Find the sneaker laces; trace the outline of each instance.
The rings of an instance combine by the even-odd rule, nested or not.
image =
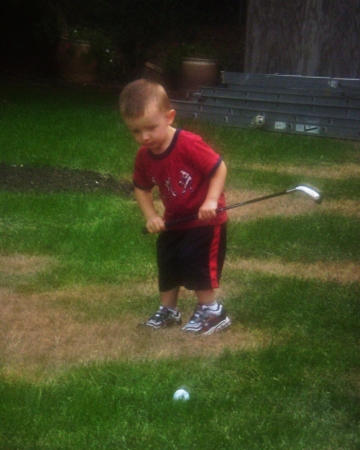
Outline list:
[[[159,318],[165,316],[166,316],[169,311],[166,307],[160,306],[160,307],[156,313],[150,318],[150,320],[152,319]]]
[[[171,314],[172,316],[177,317],[179,316],[179,312],[177,311],[175,312],[168,308],[164,306],[160,306],[160,307],[153,317],[152,315],[153,319],[155,317],[157,318],[164,317]]]
[[[196,323],[207,317],[207,308],[202,305],[197,305],[196,309],[194,313],[189,322],[190,323]]]
[[[219,307],[217,311],[213,311],[213,310],[204,305],[198,304],[195,311],[189,322],[197,323],[198,322],[205,319],[205,320],[209,319],[209,317],[213,316],[217,316],[220,314],[221,310],[221,306],[219,304]]]

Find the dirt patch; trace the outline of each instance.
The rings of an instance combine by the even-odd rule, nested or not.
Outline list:
[[[360,176],[360,164],[349,164],[325,166],[310,167],[308,166],[287,166],[285,165],[277,166],[269,164],[265,165],[257,164],[245,165],[244,167],[248,169],[292,175],[298,175],[310,177],[314,177],[328,179],[342,179],[355,178]]]
[[[243,329],[241,324],[236,324],[226,332],[214,336],[202,337],[184,334],[177,328],[154,332],[137,325],[146,318],[126,313],[108,320],[86,321],[76,320],[73,309],[65,306],[61,308],[56,300],[60,297],[64,298],[65,292],[48,293],[39,295],[27,295],[0,288],[1,307],[0,312],[0,340],[2,371],[9,376],[34,377],[54,375],[64,367],[96,361],[123,360],[140,360],[187,356],[219,355],[224,349],[255,348],[267,344],[269,340],[265,335]],[[70,305],[75,304],[80,300],[89,298],[89,288],[66,293]],[[104,287],[97,293],[99,302],[105,296],[106,291]],[[92,294],[95,295],[96,289],[92,287]],[[116,293],[122,295],[121,288]],[[109,294],[114,295],[114,290]]]
[[[41,271],[47,269],[51,266],[55,266],[56,262],[53,258],[48,257],[32,256],[27,256],[19,254],[9,256],[0,256],[0,274],[9,275],[31,275]]]
[[[345,216],[354,216],[360,218],[360,201],[344,200],[339,201],[330,201],[323,205],[326,208],[323,210],[332,214],[337,214]]]
[[[132,192],[133,187],[131,182],[124,180],[118,180],[110,175],[104,175],[97,172],[86,170],[80,170],[63,168],[43,167],[13,166],[2,163],[0,163],[0,191],[32,193],[36,192],[45,193],[70,192],[74,191],[88,193],[94,192],[117,193],[128,195]]]
[[[88,286],[48,292],[39,294],[15,292],[10,289],[0,288],[0,341],[2,372],[10,377],[42,378],[47,379],[70,365],[75,365],[98,361],[121,360],[125,361],[167,358],[178,358],[184,356],[217,356],[227,349],[234,351],[241,349],[257,349],[268,345],[270,338],[265,332],[245,329],[241,323],[234,323],[230,329],[214,336],[204,337],[184,334],[177,328],[155,332],[137,326],[148,317],[143,313],[134,313],[127,305],[129,298],[144,298],[157,295],[157,287],[155,281],[119,286]],[[227,261],[225,268],[277,275],[344,283],[359,282],[360,276],[357,265],[352,263],[317,263],[309,264],[291,263],[285,264],[277,260],[262,260],[251,259]],[[46,268],[47,260],[40,258],[17,255],[13,257],[1,257],[0,262],[0,272],[23,274]],[[185,322],[190,317],[195,299],[189,298],[192,294],[184,290],[181,294],[179,302]],[[233,288],[229,285],[219,292],[219,298],[230,296]],[[97,315],[95,310],[102,311],[108,309],[110,304],[110,314]],[[116,313],[111,308],[112,302],[117,302]],[[91,309],[95,311],[94,318],[88,316]]]

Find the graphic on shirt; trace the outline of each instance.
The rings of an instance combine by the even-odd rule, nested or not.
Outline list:
[[[188,189],[192,192],[193,191],[192,186],[192,179],[191,175],[186,172],[181,170],[180,172],[181,176],[181,179],[178,184],[183,187],[183,191],[180,193],[185,194]]]
[[[171,180],[169,176],[164,182],[164,187],[165,187],[168,194],[173,197],[177,197],[178,194],[184,194],[189,191],[193,193],[193,189],[192,184],[193,180],[192,176],[188,173],[182,170],[180,172],[180,180],[177,184],[177,185],[182,187],[182,191],[180,193],[179,191],[174,189]],[[155,185],[159,185],[156,181],[154,177],[152,177],[153,184]],[[168,198],[168,195],[164,195],[164,192],[163,194],[163,198]]]
[[[175,197],[176,197],[177,194],[176,193],[173,189],[171,185],[171,181],[170,178],[167,178],[165,182],[165,186],[170,194]]]

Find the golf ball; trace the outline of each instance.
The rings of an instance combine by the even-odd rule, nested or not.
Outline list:
[[[179,389],[174,393],[173,398],[175,400],[181,400],[185,401],[189,400],[190,396],[188,392],[184,389]]]

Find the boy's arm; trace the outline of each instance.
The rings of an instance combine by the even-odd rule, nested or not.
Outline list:
[[[154,207],[153,199],[151,191],[143,190],[135,187],[134,191],[137,202],[147,222],[146,227],[150,233],[157,233],[161,231],[165,230],[165,224],[162,218],[159,216]]]
[[[204,220],[210,219],[216,216],[216,210],[218,206],[218,201],[220,196],[223,191],[225,183],[227,173],[227,169],[223,160],[211,179],[209,189],[206,198],[204,202],[200,207],[198,215],[199,219]]]

